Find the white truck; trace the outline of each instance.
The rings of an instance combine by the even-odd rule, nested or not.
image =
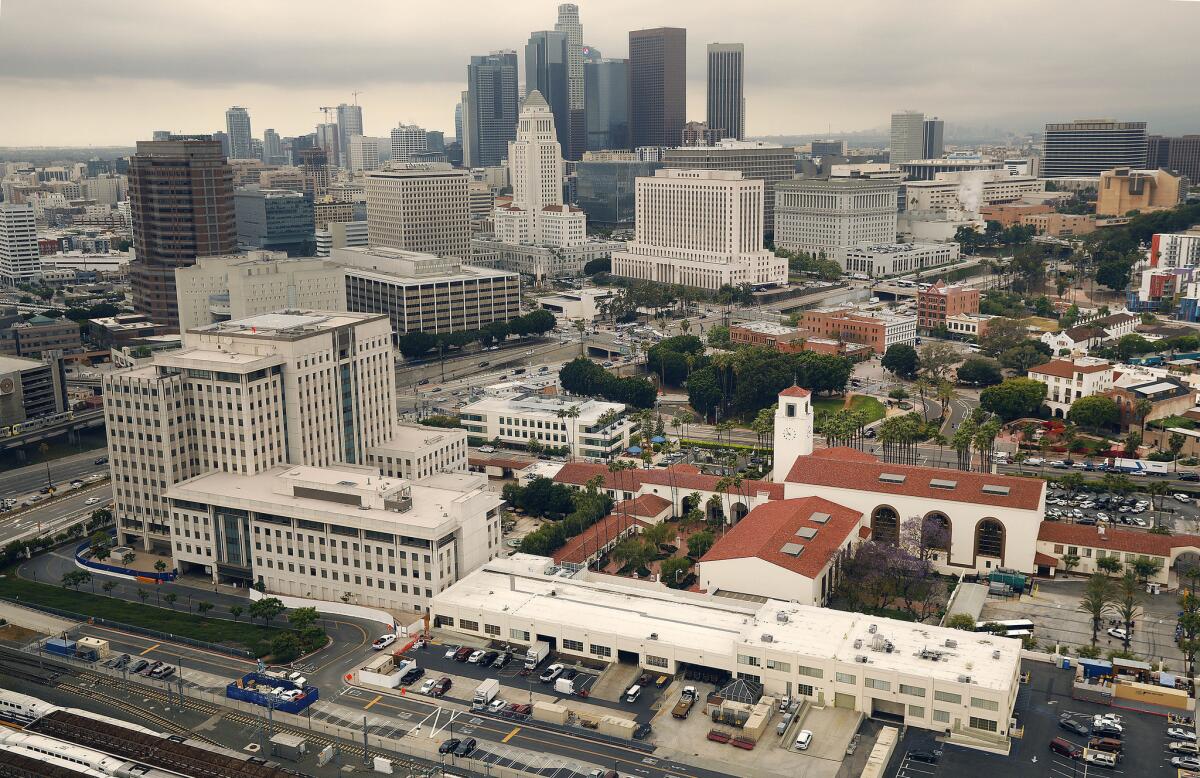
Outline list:
[[[486,707],[496,696],[500,688],[499,680],[495,678],[489,678],[481,683],[477,688],[472,699],[472,709],[480,709]]]
[[[574,695],[576,691],[573,679],[558,677],[554,683],[554,689],[556,693],[567,695]]]
[[[535,668],[548,656],[550,649],[549,643],[543,641],[537,641],[528,648],[526,653],[524,665],[525,669],[531,670]]]

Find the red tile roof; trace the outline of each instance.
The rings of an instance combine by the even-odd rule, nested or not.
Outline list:
[[[811,392],[808,390],[798,386],[794,385],[780,392],[780,396],[796,397],[805,397],[810,396]]]
[[[871,536],[872,532],[871,528],[868,526],[862,526],[859,531],[859,535],[861,539],[866,540]]]
[[[678,465],[667,468],[634,469],[611,473],[605,463],[566,463],[553,479],[557,482],[583,486],[591,478],[598,475],[603,477],[603,488],[637,493],[644,483],[669,488],[673,487],[684,492],[695,491],[716,492],[720,477],[700,474],[694,466]],[[728,486],[725,493],[734,494],[743,493],[751,497],[760,491],[768,491],[771,500],[781,500],[784,496],[783,484],[754,480],[745,480],[739,489]]]
[[[1038,566],[1043,566],[1051,568],[1057,568],[1060,564],[1058,559],[1042,552],[1035,552],[1034,564]]]
[[[671,501],[663,497],[653,494],[645,494],[630,500],[624,500],[616,504],[613,509],[613,513],[628,513],[636,516],[654,518],[658,517],[663,511],[672,505]]]
[[[482,467],[484,466],[497,467],[514,470],[521,470],[539,460],[532,460],[503,457],[495,457],[468,455],[468,464],[472,466]]]
[[[850,461],[873,462],[879,462],[878,457],[867,452],[848,447],[833,447],[814,451],[812,457],[826,459],[824,458]]]
[[[1112,369],[1111,364],[1080,366],[1069,360],[1061,360],[1057,359],[1028,369],[1028,373],[1042,374],[1065,378],[1073,378],[1076,373],[1090,374]]]
[[[786,478],[786,482],[859,490],[882,494],[893,494],[940,500],[1031,510],[1038,509],[1045,484],[1042,480],[955,470],[886,463],[855,450],[830,449],[817,454],[797,457]],[[954,488],[941,488],[930,485],[935,480],[955,482]],[[983,492],[984,486],[1008,488],[1008,494]],[[902,481],[887,481],[879,479],[884,473],[904,476]]]
[[[553,555],[555,562],[567,562],[582,564],[598,550],[633,527],[644,527],[648,525],[639,519],[614,512],[597,522],[581,533],[571,538],[559,549]]]
[[[1100,527],[1094,526],[1044,521],[1040,526],[1038,540],[1058,544],[1103,548],[1130,553],[1169,557],[1173,549],[1187,547],[1200,547],[1200,535],[1162,535],[1138,531],[1107,528],[1101,536]]]
[[[816,578],[851,535],[855,534],[863,517],[860,512],[819,497],[807,497],[770,502],[756,507],[713,545],[700,561],[705,562],[756,557],[809,578]],[[782,552],[783,548],[789,543],[804,547],[798,555]],[[811,519],[814,514],[828,514],[829,518],[824,524]],[[816,531],[812,538],[806,538],[796,533],[805,528]]]

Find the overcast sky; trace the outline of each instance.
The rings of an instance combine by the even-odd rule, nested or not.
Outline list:
[[[1046,122],[1100,116],[1151,122],[1151,132],[1200,132],[1200,74],[1194,42],[1200,26],[1200,2],[1185,0],[608,0],[580,1],[586,42],[610,57],[626,57],[628,29],[674,25],[688,29],[688,118],[704,119],[705,43],[717,41],[746,43],[748,135],[850,131],[886,127],[891,111],[912,107],[961,126],[1033,129]],[[0,145],[131,144],[154,129],[205,133],[224,128],[223,110],[235,103],[249,108],[255,137],[271,126],[284,136],[310,132],[321,117],[318,107],[352,101],[358,89],[367,134],[384,135],[401,120],[453,134],[453,110],[463,87],[468,56],[502,48],[522,50],[530,30],[553,29],[557,3],[537,0],[427,2],[420,0],[0,0]]]

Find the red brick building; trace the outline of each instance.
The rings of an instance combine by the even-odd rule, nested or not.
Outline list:
[[[918,292],[918,327],[923,330],[932,330],[946,326],[948,318],[964,314],[979,313],[979,290],[971,287],[956,285],[946,285],[943,280],[938,280],[931,288]]]

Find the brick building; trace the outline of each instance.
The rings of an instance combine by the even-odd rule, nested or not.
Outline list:
[[[883,354],[892,344],[901,343],[912,345],[915,341],[917,324],[914,317],[877,313],[864,313],[848,307],[838,307],[805,311],[800,325],[815,337],[868,346],[874,354]]]
[[[939,280],[931,287],[918,293],[918,327],[923,330],[932,330],[947,326],[947,319],[964,314],[979,313],[979,293],[978,289],[960,285],[947,285],[943,280]]]

